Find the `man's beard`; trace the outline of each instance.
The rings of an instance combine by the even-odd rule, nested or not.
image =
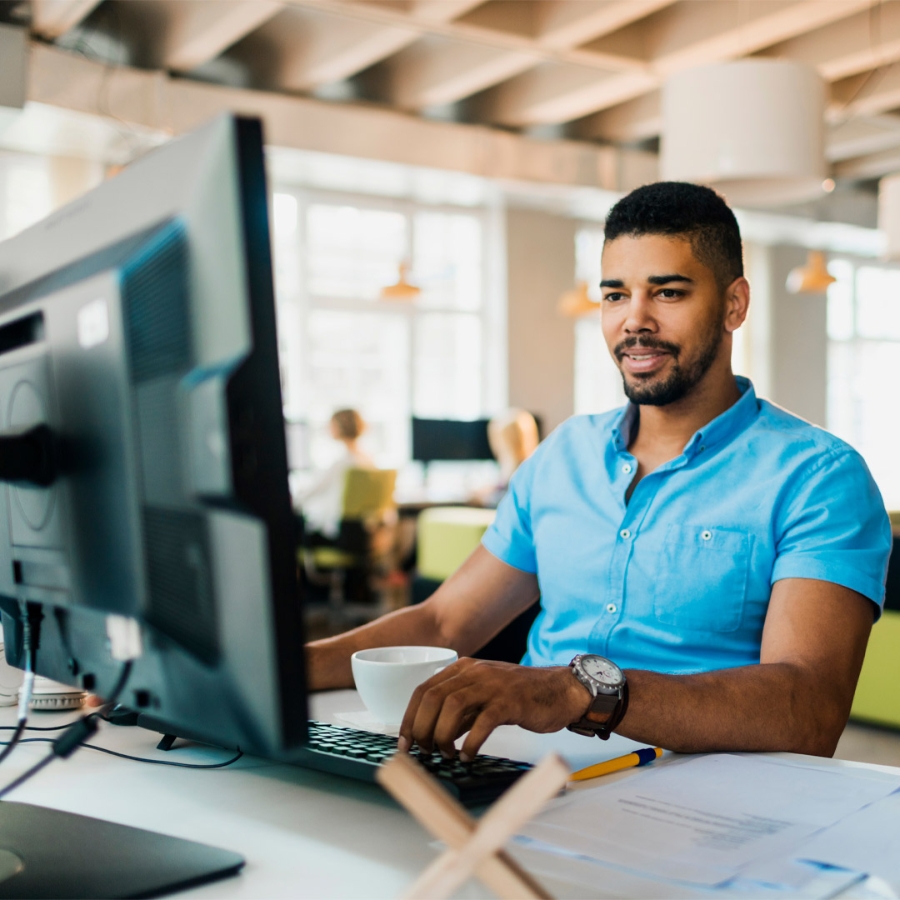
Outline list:
[[[663,406],[679,401],[689,394],[709,370],[719,351],[723,338],[722,321],[717,321],[707,333],[698,356],[687,368],[679,365],[681,346],[649,337],[632,337],[621,342],[615,347],[614,355],[620,362],[627,351],[636,348],[658,349],[670,354],[673,361],[669,374],[664,378],[655,381],[653,374],[643,380],[641,375],[631,377],[637,379],[630,383],[623,371],[623,387],[627,398],[636,405]]]

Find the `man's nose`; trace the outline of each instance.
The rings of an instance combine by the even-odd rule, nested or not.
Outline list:
[[[652,306],[649,298],[644,291],[635,291],[630,298],[628,306],[628,313],[624,323],[625,332],[632,334],[656,331],[656,324],[652,314]]]

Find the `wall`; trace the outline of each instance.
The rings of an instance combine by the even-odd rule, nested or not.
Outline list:
[[[507,309],[509,401],[512,406],[521,407],[541,416],[546,434],[574,412],[574,360],[575,340],[573,320],[561,317],[556,310],[557,300],[563,292],[572,288],[575,270],[575,235],[577,224],[574,220],[534,210],[510,209],[506,214]]]
[[[805,263],[808,251],[794,246],[756,246],[747,254],[748,274],[751,284],[751,312],[748,324],[752,338],[751,362],[748,373],[756,384],[758,392],[794,413],[825,428],[827,416],[827,306],[825,296],[809,294],[793,295],[786,290],[785,283],[790,270]]]

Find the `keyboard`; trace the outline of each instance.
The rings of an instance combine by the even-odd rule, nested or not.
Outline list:
[[[397,737],[314,721],[309,721],[309,741],[302,749],[296,763],[304,767],[374,783],[378,767],[389,759],[397,750]],[[528,763],[486,755],[477,755],[470,763],[464,763],[458,758],[446,760],[438,752],[426,753],[414,747],[410,755],[420,763],[454,796],[465,806],[477,806],[492,802],[523,774],[534,767]]]

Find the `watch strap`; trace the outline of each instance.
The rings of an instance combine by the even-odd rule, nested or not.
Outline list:
[[[587,713],[578,721],[567,726],[570,731],[586,736],[596,736],[603,740],[608,740],[609,736],[622,721],[627,711],[629,697],[628,684],[626,680],[616,694],[599,694],[595,696]],[[612,710],[604,723],[591,719],[591,714],[598,712],[607,712]]]

